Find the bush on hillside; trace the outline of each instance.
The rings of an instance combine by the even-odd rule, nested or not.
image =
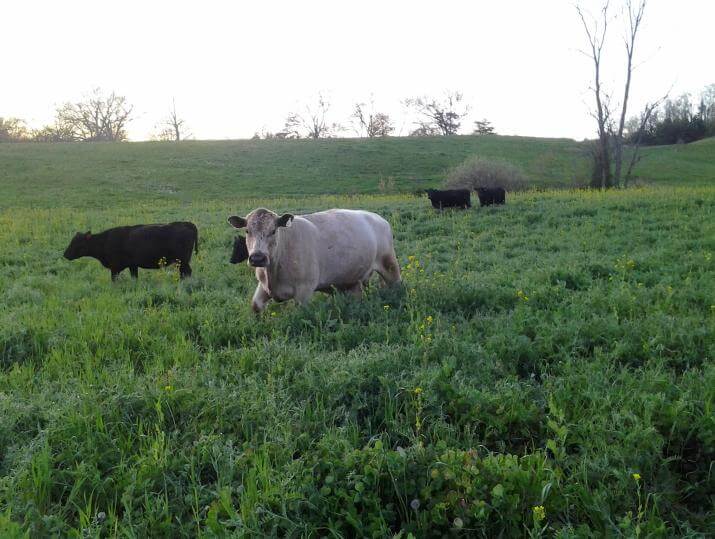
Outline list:
[[[509,191],[525,190],[528,186],[528,179],[521,169],[504,161],[483,159],[479,157],[472,157],[451,170],[447,177],[446,186],[450,188],[465,188],[473,190],[479,187],[502,187]]]

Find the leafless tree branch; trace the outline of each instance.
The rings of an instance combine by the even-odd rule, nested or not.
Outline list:
[[[469,106],[463,103],[463,95],[459,92],[454,91],[447,92],[442,100],[434,98],[423,97],[409,98],[404,101],[405,105],[411,108],[423,117],[422,121],[418,122],[419,127],[414,133],[421,130],[426,132],[434,130],[439,134],[446,135],[453,135],[457,134],[461,125],[461,119],[467,115],[469,110]]]
[[[122,141],[127,139],[126,125],[130,120],[133,107],[128,104],[126,97],[117,95],[113,92],[105,97],[100,90],[96,89],[88,98],[83,101],[75,103],[67,103],[58,109],[56,121],[58,128],[70,134],[70,139],[78,141]]]

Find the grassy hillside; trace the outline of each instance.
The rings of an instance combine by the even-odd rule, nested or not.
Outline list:
[[[691,144],[643,148],[644,157],[637,169],[637,175],[648,181],[666,182],[677,184],[710,184],[715,181],[715,138],[709,138]]]
[[[441,184],[447,170],[472,155],[504,159],[523,168],[538,186],[559,186],[583,183],[588,176],[588,151],[582,144],[564,139],[459,136],[428,138],[390,138],[382,140],[341,139],[314,141],[237,141],[215,142],[96,144],[0,144],[0,184],[3,190],[0,207],[29,204],[42,207],[71,204],[82,206],[126,205],[138,200],[163,200],[188,201],[304,194],[375,193],[380,180],[392,180],[397,191],[408,191]],[[715,179],[715,145],[712,140],[704,143],[676,147],[648,149],[638,175],[660,183],[683,184]]]
[[[495,537],[714,536],[712,477],[715,454],[715,193],[707,144],[655,149],[647,165],[660,185],[614,192],[552,191],[510,194],[507,206],[439,213],[413,196],[347,193],[375,190],[377,174],[393,174],[404,189],[439,181],[441,170],[479,148],[531,164],[550,151],[566,172],[578,158],[578,146],[569,141],[457,138],[402,141],[251,142],[168,144],[0,146],[4,187],[0,223],[0,537],[321,537]],[[249,312],[255,278],[247,267],[228,264],[234,231],[224,220],[259,205],[297,213],[333,207],[363,208],[379,212],[392,223],[405,286],[398,291],[371,287],[364,299],[317,295],[308,307],[275,303],[259,318]],[[141,272],[137,283],[124,273],[116,284],[95,260],[65,261],[61,254],[75,230],[188,218],[200,227],[200,248],[191,278],[179,283],[174,268]],[[314,195],[336,189],[344,194]]]

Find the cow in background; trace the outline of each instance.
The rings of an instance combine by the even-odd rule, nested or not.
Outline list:
[[[434,189],[427,189],[426,192],[429,199],[432,205],[435,209],[440,209],[452,207],[456,207],[466,209],[471,207],[471,202],[470,191],[466,189],[438,190]]]
[[[502,187],[477,187],[476,190],[481,206],[486,206],[494,204],[505,204],[506,190]]]

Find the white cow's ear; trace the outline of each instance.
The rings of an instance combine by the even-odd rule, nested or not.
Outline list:
[[[276,226],[281,227],[290,227],[293,219],[295,218],[292,214],[288,214],[286,213],[279,217],[276,222]]]
[[[237,216],[230,216],[228,219],[229,224],[230,224],[235,228],[245,228],[247,224],[247,222],[244,218]]]

